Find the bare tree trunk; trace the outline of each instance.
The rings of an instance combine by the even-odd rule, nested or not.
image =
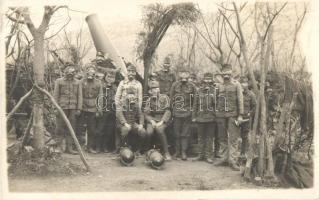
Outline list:
[[[150,72],[152,71],[152,66],[151,64],[152,60],[152,56],[148,56],[150,57],[146,57],[143,59],[144,65],[144,92],[147,92],[148,81]]]
[[[44,132],[45,127],[44,126],[43,119],[44,95],[36,90],[34,90],[34,92],[33,97],[34,95],[33,104],[33,114],[34,112],[33,127],[34,137],[33,144],[35,149],[39,150],[43,148],[45,144],[43,134],[44,136]],[[34,52],[33,69],[35,82],[38,86],[43,87],[44,85],[44,33],[40,32],[41,31],[37,31],[34,35]]]

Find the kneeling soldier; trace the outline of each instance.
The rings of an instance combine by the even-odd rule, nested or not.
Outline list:
[[[160,94],[159,83],[156,81],[150,81],[149,86],[149,91],[150,96],[146,101],[145,114],[145,118],[147,122],[146,129],[147,135],[150,136],[154,134],[152,133],[156,133],[159,137],[162,146],[164,151],[165,159],[166,160],[171,160],[171,158],[170,154],[168,150],[168,145],[165,130],[171,117],[171,113],[169,109],[169,98],[168,96],[164,94]]]
[[[199,86],[197,94],[195,97],[193,117],[193,122],[197,122],[198,137],[199,149],[199,155],[198,160],[204,160],[209,163],[213,163],[212,156],[213,138],[215,130],[216,125],[214,121],[215,115],[214,109],[215,97],[215,88],[213,84],[213,75],[210,73],[205,73],[203,82]]]

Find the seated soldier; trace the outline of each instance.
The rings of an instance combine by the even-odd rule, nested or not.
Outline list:
[[[138,150],[140,150],[141,143],[142,143],[141,139],[145,138],[146,131],[143,126],[144,124],[144,116],[141,110],[142,100],[142,87],[140,82],[135,79],[136,73],[136,67],[130,64],[127,68],[128,72],[128,80],[122,80],[119,85],[115,96],[116,112],[117,126],[119,130],[120,138],[120,146],[126,145],[131,147],[132,143],[131,140],[129,145],[128,137],[131,133],[140,137],[138,138],[134,137],[132,138],[138,141]]]
[[[164,153],[165,160],[171,160],[171,156],[168,150],[168,145],[165,130],[171,117],[171,113],[169,109],[169,98],[168,96],[164,94],[160,94],[159,82],[153,80],[149,82],[149,90],[148,92],[150,96],[146,101],[145,112],[145,118],[147,122],[146,128],[146,132],[148,136],[154,135],[153,134],[153,132],[157,134],[160,140]]]

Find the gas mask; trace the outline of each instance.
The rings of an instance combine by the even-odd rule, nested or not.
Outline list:
[[[188,81],[189,75],[187,72],[181,72],[180,75],[180,80],[182,83],[186,83]]]
[[[212,85],[212,80],[206,79],[203,80],[203,85],[205,90],[209,90],[211,85]]]
[[[128,78],[129,80],[133,80],[134,79],[136,75],[136,71],[131,69],[130,69],[126,72],[128,72]]]
[[[223,74],[223,79],[227,81],[230,80],[231,76],[231,74]]]
[[[167,72],[168,70],[169,72],[170,66],[171,65],[166,65],[168,64],[164,65],[163,66],[163,71]]]
[[[68,67],[65,72],[65,73],[68,79],[69,78],[73,78],[75,74],[75,69],[72,67]]]
[[[106,74],[104,79],[107,84],[107,86],[111,86],[115,81],[115,75],[107,74]]]
[[[95,75],[95,70],[91,69],[87,72],[87,79],[89,80],[93,80]]]

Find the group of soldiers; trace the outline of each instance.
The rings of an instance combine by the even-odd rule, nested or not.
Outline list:
[[[137,73],[136,68],[132,63],[127,63],[127,78],[117,84],[115,78],[115,69],[110,69],[98,72],[98,62],[92,62],[86,66],[84,76],[80,81],[76,77],[75,66],[71,65],[67,66],[64,71],[64,77],[57,79],[55,83],[54,97],[64,111],[76,133],[81,145],[86,145],[86,149],[90,153],[109,152],[108,144],[113,142],[117,153],[121,147],[126,146],[132,149],[136,154],[143,154],[156,146],[160,148],[165,160],[177,159],[188,160],[187,154],[192,127],[196,130],[198,137],[199,155],[194,159],[211,163],[217,166],[228,165],[234,170],[239,170],[239,159],[245,156],[248,146],[248,134],[251,128],[251,123],[256,103],[256,99],[253,93],[249,88],[249,80],[244,76],[239,81],[232,79],[232,66],[227,64],[223,66],[220,75],[224,81],[218,83],[212,73],[205,73],[202,81],[196,81],[196,74],[192,74],[187,70],[182,69],[177,73],[178,79],[171,69],[171,58],[165,57],[161,70],[150,75],[148,87],[143,89],[142,84],[136,79]],[[62,148],[62,140],[66,140],[65,153],[76,154],[71,136],[66,133],[65,124],[61,117],[57,116],[56,137],[57,146]],[[169,143],[168,138],[173,138],[173,142]]]

